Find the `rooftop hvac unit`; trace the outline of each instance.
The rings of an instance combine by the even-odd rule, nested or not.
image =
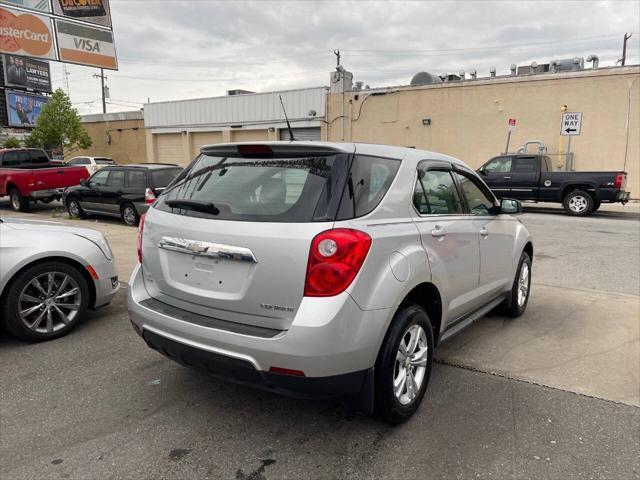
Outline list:
[[[523,75],[527,75],[544,73],[549,72],[550,68],[550,64],[539,64],[533,61],[531,65],[517,66],[517,76]]]
[[[413,76],[410,82],[410,86],[417,86],[442,83],[442,79],[435,75],[431,74],[427,72],[419,72]]]
[[[584,69],[584,57],[575,57],[570,59],[565,59],[555,60],[550,63],[550,72],[578,71]]]

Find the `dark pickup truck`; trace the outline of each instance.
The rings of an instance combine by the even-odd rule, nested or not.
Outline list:
[[[578,216],[585,216],[597,211],[601,203],[628,202],[630,193],[625,191],[627,173],[620,171],[586,172],[552,171],[552,161],[547,155],[533,155],[517,154],[515,155],[503,155],[492,158],[478,170],[485,182],[498,198],[505,197],[528,201],[562,203],[567,214]]]

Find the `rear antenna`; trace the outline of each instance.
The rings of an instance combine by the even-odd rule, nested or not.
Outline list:
[[[282,107],[286,122],[288,130],[289,136],[289,140],[294,142],[295,138],[294,137],[292,128],[288,119],[286,111],[281,95],[279,95],[280,102]]]

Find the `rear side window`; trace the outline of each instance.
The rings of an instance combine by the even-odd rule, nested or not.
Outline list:
[[[455,183],[449,171],[430,170],[423,173],[419,173],[414,192],[414,205],[420,214],[461,214],[463,210],[458,192],[456,188]]]
[[[400,165],[400,160],[378,157],[359,155],[355,155],[339,209],[337,220],[343,220],[363,216],[373,211],[383,198],[390,186]]]
[[[164,188],[180,173],[182,169],[178,168],[173,169],[169,169],[153,170],[151,172],[152,181],[154,188]]]
[[[143,189],[147,188],[146,179],[146,172],[142,170],[130,170],[127,172],[128,180],[128,187],[131,188]]]
[[[211,154],[201,154],[186,173],[160,197],[164,200],[158,205],[159,209],[179,214],[229,220],[277,222],[308,222],[324,217],[318,211],[326,211],[332,200],[342,192],[342,184],[338,190],[335,185],[335,178],[345,166],[348,158],[346,154],[326,152],[316,154],[311,152],[306,156],[296,156],[280,158],[236,158]],[[214,205],[218,211],[216,215],[190,209],[166,206],[166,202],[171,200],[185,200]]]
[[[531,173],[537,171],[537,157],[517,157],[514,162],[512,171],[522,173]]]
[[[20,164],[19,156],[17,151],[11,151],[4,153],[4,154],[2,158],[2,166],[5,167],[18,167]]]
[[[124,184],[125,172],[122,170],[111,170],[107,181],[107,185],[112,188],[123,188]]]
[[[112,159],[106,158],[94,158],[95,164],[100,165],[116,165],[116,161],[115,163]],[[89,163],[89,159],[87,159],[87,163]]]

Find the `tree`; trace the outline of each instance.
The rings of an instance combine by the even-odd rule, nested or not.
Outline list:
[[[27,143],[46,149],[60,147],[64,150],[69,149],[86,149],[92,145],[92,140],[82,126],[76,109],[72,107],[71,101],[62,89],[57,89],[43,107]]]
[[[21,145],[21,143],[17,138],[13,137],[9,137],[4,141],[3,146],[5,148],[19,148]]]

